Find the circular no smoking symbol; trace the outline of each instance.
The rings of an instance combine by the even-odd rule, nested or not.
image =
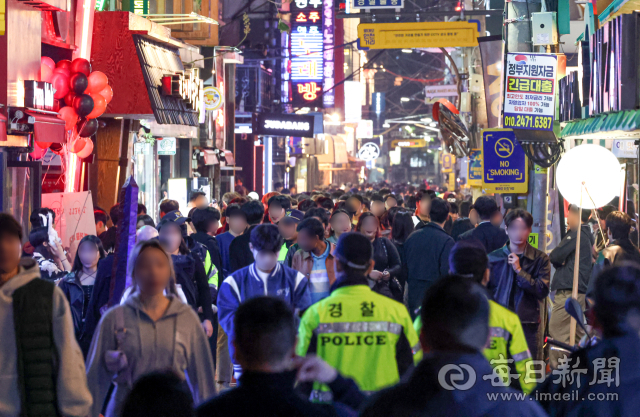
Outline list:
[[[495,151],[498,156],[502,158],[507,158],[513,153],[514,147],[513,143],[507,138],[501,138],[496,141],[495,146]]]
[[[366,161],[370,161],[378,158],[380,154],[379,146],[372,142],[370,142],[363,145],[359,152],[359,158]]]

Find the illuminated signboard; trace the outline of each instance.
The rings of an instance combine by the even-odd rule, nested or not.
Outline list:
[[[335,64],[334,55],[334,28],[335,24],[334,15],[334,0],[324,0],[323,7],[323,13],[324,15],[323,24],[324,68],[323,73],[324,77],[323,86],[323,103],[325,108],[331,108],[335,106],[334,83],[334,68]]]
[[[454,22],[430,22],[386,23],[362,23],[358,25],[358,47],[363,50],[374,49],[420,48],[429,47],[470,47],[478,45],[478,26],[475,22],[458,21]]]
[[[180,73],[173,75],[162,77],[162,90],[163,94],[181,97],[192,110],[199,112],[201,107],[201,103],[203,100],[203,82],[199,77],[199,70],[195,68],[190,70],[186,70],[185,73]]]
[[[324,26],[324,5],[323,0],[294,0],[291,4],[292,27],[290,41],[291,56],[290,61],[290,67],[292,86],[292,102],[294,107],[323,107],[324,61],[323,53],[325,38],[323,34]]]
[[[280,136],[313,137],[314,131],[314,116],[290,114],[276,114],[254,113],[252,119],[252,131],[254,135],[263,136]]]
[[[143,15],[148,14],[148,9],[149,1],[147,0],[129,0],[130,2],[130,9],[129,11],[135,14],[139,14]]]

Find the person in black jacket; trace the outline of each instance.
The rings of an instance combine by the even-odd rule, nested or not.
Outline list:
[[[499,209],[496,203],[491,197],[486,196],[482,196],[475,200],[474,207],[480,218],[480,222],[477,227],[464,233],[459,236],[458,240],[463,240],[474,239],[480,242],[488,254],[505,245],[508,239],[505,231],[498,226],[493,224],[492,220],[499,224],[496,218],[501,220]]]
[[[77,248],[76,254],[71,272],[58,283],[68,300],[71,310],[76,338],[85,358],[89,349],[95,328],[89,328],[85,327],[86,320],[88,311],[93,308],[91,305],[92,295],[97,274],[99,261],[105,258],[106,253],[99,238],[93,235],[87,235],[81,239]]]
[[[381,294],[402,302],[403,294],[402,289],[397,283],[397,279],[402,271],[402,267],[399,254],[394,244],[386,238],[379,236],[379,219],[371,212],[364,212],[360,217],[355,231],[362,233],[371,241],[373,248],[374,269],[371,272],[368,277],[369,286],[375,291]]]
[[[410,213],[405,211],[400,211],[393,217],[392,240],[397,250],[400,257],[402,267],[399,275],[398,276],[398,280],[404,292],[406,285],[408,275],[408,271],[406,259],[405,246],[406,241],[414,230],[414,224]]]
[[[625,213],[618,211],[612,211],[606,216],[604,230],[606,238],[606,247],[599,252],[594,265],[588,287],[587,294],[587,298],[594,298],[593,290],[596,278],[605,268],[612,266],[618,266],[627,262],[635,263],[640,265],[640,252],[637,247],[633,244],[629,237],[633,223],[630,217]]]
[[[419,340],[425,355],[407,381],[375,394],[362,408],[361,417],[413,416],[446,417],[535,417],[545,416],[540,406],[532,401],[517,399],[515,390],[505,387],[500,380],[496,380],[491,366],[482,353],[490,334],[489,323],[489,305],[484,287],[467,278],[455,275],[446,277],[429,288],[422,303],[421,316],[423,324]]]
[[[449,270],[448,258],[451,250],[456,242],[444,231],[443,226],[449,215],[449,203],[440,198],[436,198],[431,201],[430,212],[431,221],[424,227],[411,234],[404,245],[406,262],[408,273],[407,283],[408,287],[408,305],[412,319],[415,319],[426,290],[442,277],[448,274]]]
[[[236,312],[234,321],[236,356],[244,372],[240,378],[238,387],[225,392],[198,406],[197,417],[229,416],[287,416],[292,417],[327,416],[349,415],[353,415],[365,398],[354,382],[339,375],[337,371],[315,356],[304,358],[294,357],[297,331],[293,312],[282,300],[272,297],[256,297],[240,305]],[[300,396],[294,389],[294,383],[318,381],[328,384],[333,392],[335,404],[316,404]]]
[[[547,413],[551,416],[577,417],[582,416],[608,416],[633,417],[639,415],[640,401],[640,346],[638,312],[640,308],[640,270],[635,264],[606,269],[596,280],[594,293],[595,299],[594,311],[596,328],[604,337],[594,345],[579,350],[572,355],[565,369],[571,369],[573,377],[560,380],[554,375],[550,375],[530,396],[538,400]],[[558,401],[559,398],[572,398],[574,401]]]
[[[531,356],[535,360],[543,359],[542,345],[544,332],[546,327],[546,298],[549,294],[550,264],[549,257],[544,253],[532,247],[528,242],[533,222],[533,216],[524,209],[516,209],[509,212],[505,219],[509,240],[506,245],[489,254],[489,263],[491,272],[490,281],[487,287],[493,292],[494,301],[516,313],[520,318]]]
[[[469,216],[472,206],[470,202],[466,201],[460,203],[459,210],[459,218],[453,222],[451,233],[452,238],[457,241],[459,240],[459,236],[470,230],[473,230],[475,226],[470,220]]]
[[[591,210],[583,208],[581,219],[579,215],[579,207],[575,205],[569,205],[568,220],[570,230],[557,246],[548,254],[552,264],[556,270],[551,283],[551,291],[555,291],[554,301],[549,324],[549,334],[553,339],[568,344],[570,340],[570,328],[571,318],[564,308],[566,300],[572,296],[574,270],[576,266],[575,262],[577,235],[577,229],[581,227],[580,245],[578,296],[578,300],[584,312],[586,308],[585,299],[592,271],[593,261],[592,248],[596,242],[587,223],[591,215]],[[559,351],[553,350],[550,354],[550,361],[553,368],[557,365],[557,361],[560,356]],[[576,325],[576,340],[580,340],[584,333],[580,327]]]
[[[207,276],[202,260],[197,256],[192,255],[184,241],[182,228],[187,218],[170,216],[166,214],[158,225],[159,239],[166,251],[171,255],[176,277],[176,284],[180,286],[186,298],[188,304],[197,312],[201,309],[202,326],[208,338],[212,336],[214,316],[212,308],[212,299],[209,289]]]
[[[243,205],[241,209],[245,215],[248,226],[247,231],[241,235],[234,238],[229,247],[230,267],[232,273],[240,269],[250,265],[254,262],[254,258],[249,246],[251,231],[258,225],[262,223],[264,212],[264,206],[260,201],[252,200]]]
[[[222,264],[220,252],[215,236],[220,224],[221,213],[213,207],[196,208],[191,217],[194,226],[196,230],[190,237],[196,241],[204,245],[208,250],[211,261],[217,272],[218,276],[217,287],[221,282]],[[208,276],[214,276],[211,272],[207,270]]]

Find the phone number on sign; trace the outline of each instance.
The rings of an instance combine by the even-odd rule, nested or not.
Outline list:
[[[551,130],[553,125],[553,119],[551,116],[523,115],[505,115],[504,120],[504,126],[508,128],[510,127],[521,128],[542,129],[547,130]]]

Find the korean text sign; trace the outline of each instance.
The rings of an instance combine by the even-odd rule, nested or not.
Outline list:
[[[291,4],[291,19],[292,23],[291,40],[291,60],[292,100],[294,107],[323,107],[322,93],[324,80],[324,38],[323,34],[324,28],[324,0],[294,0]]]
[[[505,94],[504,107],[504,128],[553,131],[553,123],[555,112],[556,80],[557,70],[557,57],[553,54],[531,54],[509,53],[507,57]]]
[[[526,193],[528,189],[528,173],[527,158],[522,147],[517,141],[513,129],[485,129],[483,132],[483,137],[482,141],[483,145],[482,151],[483,161],[483,190],[488,193]]]

